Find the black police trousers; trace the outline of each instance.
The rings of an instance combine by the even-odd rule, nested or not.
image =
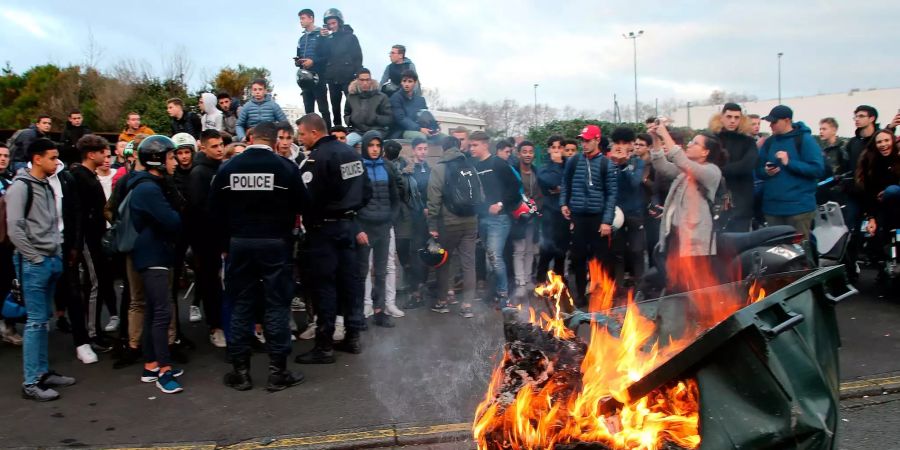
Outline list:
[[[307,226],[306,245],[304,259],[304,276],[311,289],[317,320],[316,336],[317,342],[321,339],[330,340],[335,328],[335,320],[339,309],[343,315],[345,327],[349,330],[361,330],[364,326],[362,294],[359,290],[361,283],[357,259],[356,227],[350,220],[340,220]]]
[[[291,245],[286,239],[242,238],[231,238],[226,263],[226,293],[233,302],[230,331],[228,338],[228,349],[233,361],[248,360],[251,353],[251,344],[256,316],[256,301],[264,301],[263,327],[267,350],[272,360],[283,360],[291,353],[290,318],[290,305],[294,291]]]

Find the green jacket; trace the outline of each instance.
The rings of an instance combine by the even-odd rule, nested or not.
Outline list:
[[[443,189],[445,181],[446,163],[458,159],[464,159],[465,155],[456,147],[444,151],[439,163],[433,167],[428,185],[427,204],[428,213],[427,218],[429,231],[437,231],[441,229],[449,229],[453,230],[477,228],[477,215],[466,217],[457,216],[444,207],[443,198]]]

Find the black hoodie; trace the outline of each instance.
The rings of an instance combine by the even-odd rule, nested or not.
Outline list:
[[[85,135],[93,133],[86,125],[74,126],[67,122],[61,136],[61,152],[60,157],[67,166],[81,161],[81,158],[76,146],[78,140]]]
[[[215,242],[209,230],[218,225],[213,222],[208,200],[212,181],[222,161],[209,159],[205,153],[199,152],[195,154],[194,165],[188,177],[186,197],[188,206],[185,212],[189,230],[194,241]]]
[[[363,59],[361,48],[351,26],[342,24],[338,31],[318,40],[317,53],[327,60],[324,72],[324,78],[327,83],[349,84],[355,77],[362,65]]]

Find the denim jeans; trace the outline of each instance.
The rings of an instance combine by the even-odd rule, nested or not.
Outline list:
[[[495,284],[495,288],[497,296],[506,296],[508,293],[508,276],[506,264],[504,258],[504,251],[511,227],[511,218],[505,214],[495,215],[490,215],[479,218],[480,223],[481,237],[485,243],[485,248],[489,273],[494,274]]]
[[[27,313],[27,318],[24,330],[23,356],[24,376],[24,384],[33,384],[38,382],[41,376],[49,371],[48,352],[48,342],[49,320],[53,312],[53,300],[57,281],[62,272],[62,261],[60,256],[45,256],[40,263],[33,263],[15,253],[13,259],[17,274],[21,274],[21,282]]]
[[[369,264],[371,256],[373,271],[373,279],[371,291],[371,298],[374,310],[382,310],[385,306],[385,294],[387,279],[387,268],[390,246],[390,223],[375,225],[361,223],[361,229],[367,234],[369,245],[358,245],[357,250],[357,265],[359,272],[359,279],[360,283],[359,290],[365,292],[365,283],[368,277],[370,268]]]

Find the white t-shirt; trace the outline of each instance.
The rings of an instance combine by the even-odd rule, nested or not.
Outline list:
[[[98,171],[97,176],[102,186],[106,198],[108,201],[111,195],[113,182],[113,178],[116,172],[117,171],[111,170],[107,176],[100,175]]]

